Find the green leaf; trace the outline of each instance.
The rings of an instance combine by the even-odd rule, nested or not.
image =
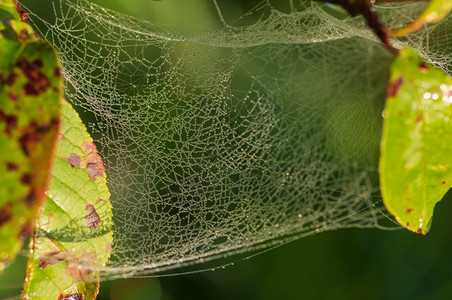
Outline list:
[[[63,102],[61,132],[57,149],[57,155],[52,172],[46,205],[36,224],[36,230],[30,243],[29,252],[29,258],[24,293],[25,298],[41,299],[94,299],[98,291],[99,285],[99,274],[98,269],[106,263],[110,255],[112,243],[112,213],[109,193],[106,182],[106,176],[102,161],[91,138],[76,112],[67,102]]]
[[[404,48],[391,65],[391,72],[387,98],[385,107],[379,171],[381,189],[384,202],[389,212],[393,214],[398,222],[409,230],[419,233],[426,234],[429,228],[435,205],[445,195],[452,183],[452,78],[440,70],[424,62],[412,48]]]
[[[397,37],[404,36],[410,34],[419,30],[425,25],[431,23],[437,23],[444,19],[452,10],[452,0],[430,0],[427,6],[421,15],[417,18],[411,23],[403,27],[389,32],[390,36]]]
[[[60,67],[56,53],[46,41],[36,41],[26,44],[19,44],[6,39],[0,36],[0,187],[0,272],[13,260],[20,249],[24,240],[32,230],[35,216],[45,199],[45,191],[48,184],[49,172],[51,164],[59,125],[61,88]]]

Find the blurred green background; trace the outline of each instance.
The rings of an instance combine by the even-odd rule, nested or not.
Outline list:
[[[452,219],[449,215],[452,211],[452,193],[450,193],[437,205],[431,231],[425,237],[404,230],[386,231],[375,229],[346,229],[309,236],[243,261],[238,261],[232,266],[221,269],[194,274],[155,278],[119,280],[103,282],[98,299],[452,299]],[[165,0],[161,1],[141,0],[99,0],[94,2],[121,12],[162,24],[195,29],[210,29],[222,26],[215,11],[212,0]],[[5,299],[19,295],[25,271],[25,251],[18,261],[11,266],[0,278],[0,299]],[[219,1],[226,21],[233,20],[262,1],[231,0]],[[39,11],[39,2],[52,0],[28,0],[21,2],[40,14],[52,14],[49,10]],[[269,1],[278,4],[281,10],[287,9],[289,1]]]

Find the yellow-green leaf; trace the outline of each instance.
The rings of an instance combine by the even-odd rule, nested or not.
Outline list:
[[[444,19],[452,10],[452,0],[430,0],[426,8],[420,16],[416,18],[413,22],[401,28],[395,30],[391,30],[389,33],[390,36],[397,37],[404,36],[411,33],[415,32],[421,29],[425,25],[431,23],[437,23]]]
[[[440,70],[424,62],[412,48],[406,48],[401,50],[399,55],[392,64],[385,109],[379,169],[381,190],[384,202],[389,212],[394,215],[397,221],[409,230],[419,233],[426,234],[429,228],[435,205],[444,195],[452,185],[452,78]]]
[[[0,186],[0,272],[13,260],[20,249],[24,240],[32,230],[35,216],[44,201],[58,129],[60,116],[60,98],[62,93],[59,62],[56,54],[52,47],[46,41],[31,41],[25,44],[10,40],[6,38],[0,33]],[[4,2],[0,2],[0,13],[6,13],[2,8]],[[6,25],[5,30],[12,29]]]
[[[99,286],[99,270],[108,260],[112,245],[112,213],[109,193],[106,182],[106,176],[102,161],[91,138],[76,112],[67,102],[63,102],[61,128],[57,150],[57,155],[52,172],[46,205],[36,224],[36,229],[29,246],[29,259],[24,290],[24,298],[39,299],[94,299],[97,294]]]

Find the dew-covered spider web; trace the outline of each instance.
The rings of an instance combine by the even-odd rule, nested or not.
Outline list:
[[[253,8],[240,6],[238,1],[194,1],[204,5],[198,28],[139,19],[105,8],[87,0],[24,1],[22,4],[39,36],[52,42],[60,54],[66,82],[66,97],[80,112],[100,151],[106,167],[114,213],[114,242],[111,260],[103,270],[104,278],[145,276],[207,261],[223,263],[225,257],[269,248],[312,233],[347,227],[384,227],[385,213],[379,194],[377,168],[382,114],[391,55],[377,40],[361,18],[350,18],[334,8],[310,1],[255,1]],[[452,17],[445,20],[406,38],[392,41],[396,47],[413,46],[430,62],[451,73]],[[382,20],[393,28],[413,20],[426,3],[376,5]],[[186,5],[173,6],[175,16],[199,10]]]

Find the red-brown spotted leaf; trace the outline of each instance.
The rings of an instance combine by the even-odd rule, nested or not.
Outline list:
[[[397,221],[406,228],[417,233],[426,234],[429,228],[435,205],[439,202],[452,185],[452,78],[440,70],[424,62],[412,48],[407,48],[402,50],[391,66],[390,80],[385,108],[379,169],[381,189],[384,203],[390,213],[394,215]]]
[[[54,152],[60,117],[61,78],[56,72],[60,67],[56,53],[47,42],[29,40],[25,44],[25,34],[20,43],[5,38],[3,33],[8,30],[15,31],[8,24],[13,22],[17,29],[29,28],[13,18],[13,12],[10,19],[7,24],[1,23],[3,29],[0,33],[0,183],[0,272],[13,260],[20,249],[24,240],[32,230],[35,217],[45,198],[49,175]],[[0,4],[0,12],[5,13],[4,6],[4,0]]]
[[[62,109],[62,119],[56,158],[52,172],[47,201],[43,211],[36,224],[36,230],[32,238],[29,249],[29,259],[23,298],[44,299],[94,299],[97,294],[99,286],[99,269],[107,262],[110,255],[112,243],[112,213],[110,201],[110,196],[106,183],[106,176],[102,160],[98,153],[92,140],[74,109],[67,102],[63,102]]]

